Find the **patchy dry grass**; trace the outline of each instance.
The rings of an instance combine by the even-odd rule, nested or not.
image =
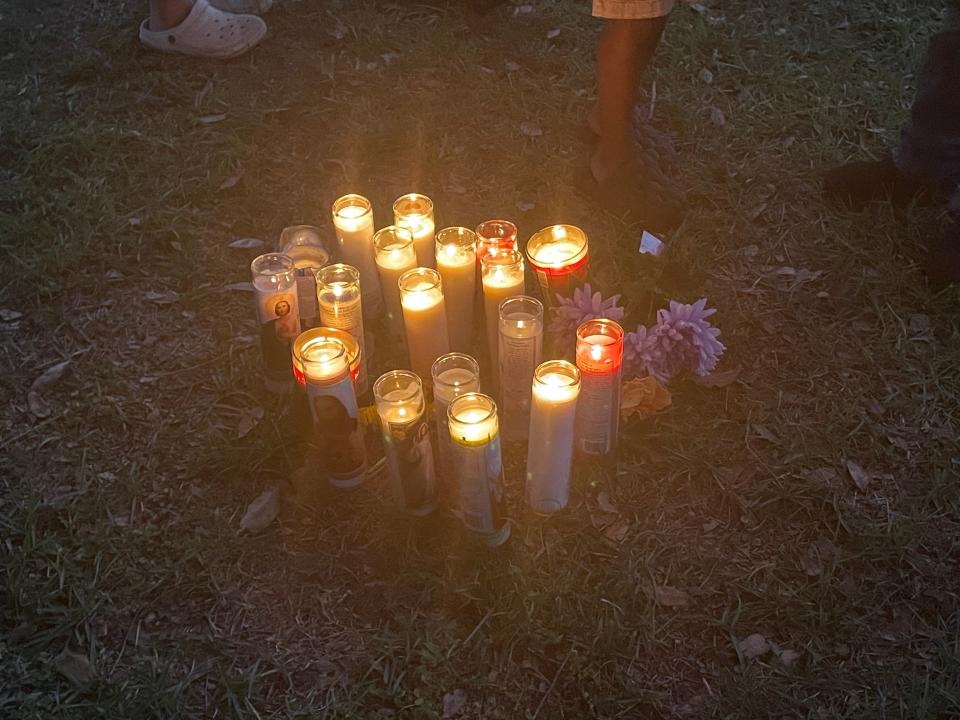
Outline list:
[[[592,52],[597,28],[582,2],[534,2],[530,15],[499,14],[486,37],[468,31],[459,8],[401,2],[285,1],[269,16],[272,38],[253,54],[228,63],[199,62],[143,53],[133,38],[141,3],[96,1],[79,8],[16,2],[5,12],[0,187],[3,306],[25,315],[2,329],[0,550],[7,594],[0,611],[0,714],[9,718],[176,717],[441,717],[444,693],[464,690],[463,718],[625,717],[930,718],[960,714],[960,615],[958,611],[958,316],[955,289],[934,297],[922,285],[916,262],[941,222],[935,210],[838,212],[818,198],[818,174],[833,162],[883,151],[906,114],[916,65],[939,12],[920,0],[714,2],[707,13],[676,12],[654,70],[657,124],[675,134],[692,212],[669,241],[672,261],[661,268],[630,261],[640,229],[583,205],[569,182],[583,155],[575,131],[592,98]],[[343,495],[313,489],[290,495],[280,522],[256,538],[236,531],[244,506],[268,484],[288,481],[299,460],[287,410],[259,388],[249,297],[221,288],[246,278],[249,255],[225,247],[234,236],[274,238],[286,223],[327,223],[330,200],[348,189],[371,195],[382,224],[391,199],[414,187],[435,197],[440,224],[471,224],[496,213],[518,218],[523,237],[550,221],[582,224],[593,239],[595,280],[626,295],[633,321],[644,320],[666,297],[710,296],[741,379],[719,391],[680,383],[668,412],[625,428],[622,470],[613,482],[581,469],[574,508],[547,523],[519,512],[517,448],[508,448],[519,528],[499,553],[477,552],[447,517],[414,525],[398,519],[378,486]],[[71,371],[50,393],[52,416],[31,420],[25,395],[40,371],[71,358]],[[77,687],[58,672],[64,649],[86,656],[97,677]],[[239,417],[258,405],[267,413],[253,433],[238,439]],[[618,512],[616,529],[605,531],[596,496],[603,490]],[[740,641],[758,632],[777,649],[748,658]],[[864,491],[850,482],[848,460],[871,474]],[[539,139],[521,134],[522,122],[543,128]],[[713,107],[727,118],[723,128],[710,122]]]

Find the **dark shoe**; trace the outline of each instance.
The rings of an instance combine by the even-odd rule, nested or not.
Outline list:
[[[931,189],[927,184],[904,176],[897,168],[890,155],[878,161],[856,162],[837,167],[829,171],[824,178],[824,194],[827,200],[859,209],[869,202],[876,200],[889,200],[897,206],[906,206],[915,199],[927,193]]]
[[[924,268],[930,287],[935,290],[943,289],[951,284],[960,283],[960,223],[950,222],[944,235],[933,244],[928,253]]]

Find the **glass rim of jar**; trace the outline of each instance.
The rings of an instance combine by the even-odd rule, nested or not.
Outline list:
[[[462,226],[451,226],[440,229],[435,235],[435,244],[437,249],[443,246],[451,245],[459,249],[470,249],[475,253],[478,241],[478,236],[474,231]],[[448,235],[452,237],[447,238]]]
[[[442,291],[442,280],[439,272],[433,268],[417,267],[406,271],[398,277],[398,286],[401,293],[426,292],[435,289]],[[415,278],[419,281],[421,286],[415,287],[406,287]]]
[[[457,368],[470,370],[476,379],[479,380],[480,374],[480,369],[478,361],[471,356],[464,353],[451,352],[440,356],[434,361],[431,367],[431,375],[435,386],[439,385],[445,387],[458,388],[461,384],[449,383],[441,379],[439,376],[444,370]],[[437,368],[442,364],[456,360],[465,362],[461,365],[455,365],[451,368]]]
[[[505,307],[516,305],[526,305],[531,306],[535,311],[532,320],[538,321],[542,321],[544,313],[544,307],[542,302],[536,298],[528,295],[517,295],[508,297],[501,301],[498,307],[498,314],[501,320],[510,320],[510,318],[504,316]]]
[[[360,273],[358,269],[353,266],[343,263],[333,263],[318,270],[316,274],[316,281],[319,286],[331,287],[338,285],[347,287],[360,284]],[[337,275],[337,277],[329,277],[332,275]],[[338,275],[342,273],[342,278]]]
[[[292,349],[292,355],[300,370],[303,371],[304,357],[304,351],[311,346],[328,339],[335,340],[341,343],[344,347],[347,361],[351,368],[358,362],[361,350],[358,342],[347,331],[329,327],[321,326],[306,330],[300,333],[294,341]]]
[[[610,337],[616,343],[623,341],[625,334],[623,327],[614,320],[606,318],[598,318],[584,321],[577,329],[576,336],[578,342],[585,342],[588,336],[599,335]]]
[[[306,346],[301,354],[305,368],[308,364],[319,363],[328,363],[342,358],[345,366],[349,371],[349,363],[346,345],[341,340],[331,337]],[[319,357],[312,357],[321,352],[334,353],[321,360]]]
[[[500,250],[494,253],[485,254],[481,259],[481,265],[482,269],[488,266],[495,266],[502,267],[517,266],[522,267],[524,259],[523,254],[517,250]]]
[[[250,266],[252,274],[256,276],[271,276],[291,274],[295,271],[295,261],[289,256],[284,253],[265,253],[258,256],[252,261]],[[275,266],[267,265],[275,262]]]
[[[544,266],[555,267],[562,266],[576,259],[588,249],[588,239],[586,233],[579,227],[567,224],[554,224],[541,229],[532,235],[526,244],[526,253],[531,262]],[[576,250],[566,257],[550,262],[538,260],[535,255],[538,250],[549,243],[562,240],[572,240],[576,245]],[[556,231],[559,227],[565,231],[565,236],[561,238],[556,237]]]
[[[339,218],[347,220],[354,220],[365,217],[372,214],[372,204],[370,200],[362,195],[354,193],[348,193],[336,199],[332,205],[332,213],[335,218]],[[346,216],[341,212],[348,207],[356,207],[365,210],[358,215]]]
[[[295,232],[309,231],[315,233],[319,242],[322,243],[321,232],[320,227],[308,224],[295,224],[284,227],[281,231],[279,237],[279,244],[282,246],[291,242],[298,238],[287,240],[284,239],[288,234],[292,234]]]
[[[421,193],[411,192],[402,195],[395,200],[392,207],[395,216],[416,215],[424,217],[433,215],[434,211],[434,204],[431,198],[426,195]],[[423,208],[416,207],[412,208],[405,208],[403,204],[422,204]]]
[[[372,242],[376,252],[385,252],[397,250],[402,250],[414,247],[414,239],[413,234],[409,229],[396,225],[389,225],[375,232]],[[393,241],[393,245],[386,245],[386,243]]]
[[[510,238],[516,241],[518,230],[517,226],[511,221],[504,219],[495,218],[486,220],[478,224],[475,230],[476,235],[481,239],[485,241],[493,241],[506,239]],[[508,228],[508,234],[495,234],[485,233],[483,229],[489,226],[499,228]]]
[[[497,405],[493,398],[483,393],[475,392],[468,392],[454,399],[447,408],[448,421],[465,426],[475,426],[497,417]],[[486,414],[473,420],[463,420],[457,417],[457,413],[465,410],[467,404],[474,404],[481,409],[485,410]]]
[[[543,362],[534,370],[534,382],[539,386],[553,388],[569,388],[577,386],[581,383],[581,374],[579,369],[572,363],[566,360],[558,359]],[[559,385],[545,382],[543,378],[548,374],[561,376],[569,381]]]
[[[377,404],[398,405],[408,403],[418,395],[423,396],[423,386],[421,378],[413,371],[398,369],[383,373],[375,382],[373,386],[374,399]],[[386,392],[407,391],[401,398],[386,398],[381,390],[383,386],[394,380],[394,385]],[[400,377],[410,382],[402,387],[396,382]]]

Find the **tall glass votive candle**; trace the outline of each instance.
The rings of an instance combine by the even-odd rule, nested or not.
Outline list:
[[[500,303],[510,297],[521,295],[525,293],[524,264],[522,255],[516,251],[501,251],[494,254],[484,256],[481,261],[483,296],[489,355],[492,367],[496,368],[498,363],[499,311]]]
[[[414,236],[414,244],[419,266],[430,268],[435,267],[435,254],[434,235],[435,229],[434,208],[432,200],[427,196],[417,193],[409,193],[398,198],[393,204],[394,224],[409,229]]]
[[[399,280],[399,285],[404,324],[411,367],[419,377],[430,377],[431,368],[436,358],[449,352],[449,343],[447,331],[447,321],[441,277],[436,270],[419,267],[404,273]]]
[[[436,236],[436,267],[442,278],[448,325],[448,333],[451,349],[460,352],[466,352],[472,348],[474,308],[476,281],[476,256],[477,238],[474,232],[464,227],[449,227],[439,231]]]
[[[288,256],[277,253],[268,253],[255,258],[251,264],[252,283],[254,287],[260,328],[260,340],[264,369],[264,383],[271,392],[282,392],[289,388],[291,383],[290,360],[291,345],[300,331],[300,326],[296,277],[294,261]]]
[[[345,348],[347,360],[351,374],[351,379],[356,383],[360,370],[361,353],[360,346],[356,339],[347,331],[329,327],[320,326],[303,331],[296,339],[293,345],[292,358],[293,375],[300,387],[305,388],[306,382],[304,367],[303,354],[308,347],[321,341],[333,339],[342,342]]]
[[[619,324],[609,318],[586,321],[578,328],[575,354],[577,367],[581,372],[582,389],[576,412],[576,448],[579,453],[589,456],[612,456],[616,448],[619,423],[622,361],[623,354],[624,332]]]
[[[337,199],[332,206],[333,222],[340,247],[340,254],[342,261],[358,270],[363,297],[363,308],[369,317],[378,317],[382,311],[381,293],[373,245],[374,225],[372,206],[368,198],[355,194],[348,194]]]
[[[505,498],[497,406],[491,397],[478,393],[469,393],[456,398],[448,407],[448,426],[453,448],[453,459],[458,472],[460,485],[460,508],[462,520],[467,528],[478,535],[483,542],[490,546],[500,546],[510,537],[510,523],[505,514]]]
[[[427,515],[437,508],[438,489],[422,384],[418,375],[404,370],[395,370],[384,374],[374,383],[373,392],[380,421],[388,472],[395,502],[400,511],[417,516]]]
[[[335,263],[320,270],[317,275],[318,297],[321,321],[324,326],[340,329],[345,331],[355,338],[360,347],[360,367],[356,383],[358,396],[362,396],[368,389],[367,368],[368,361],[365,348],[362,300],[360,286],[360,274],[357,268],[341,263]]]
[[[588,271],[588,242],[586,234],[580,228],[570,225],[553,225],[540,230],[531,237],[526,246],[526,254],[547,306],[552,307],[557,304],[556,296],[571,297],[575,288],[585,283]]]
[[[445,494],[448,495],[448,503],[456,513],[459,506],[459,490],[458,473],[453,463],[452,441],[448,429],[448,407],[456,398],[468,393],[480,392],[480,368],[476,360],[468,355],[457,353],[449,353],[439,357],[433,364],[431,371],[433,384],[434,418],[437,441],[437,457],[440,474],[444,481]]]
[[[376,254],[376,260],[388,317],[395,332],[402,335],[403,329],[402,309],[400,300],[399,279],[401,275],[417,266],[417,259],[413,243],[413,237],[409,230],[396,226],[389,226],[376,232],[373,242]]]
[[[500,219],[486,220],[479,224],[475,231],[478,239],[477,250],[477,258],[478,264],[484,256],[503,250],[508,251],[518,250],[518,230],[515,224],[509,221]]]
[[[533,376],[526,475],[526,496],[528,505],[536,512],[546,514],[557,512],[567,507],[573,456],[576,409],[581,387],[581,375],[575,365],[563,360],[552,360],[538,366]]]
[[[359,413],[345,345],[338,340],[330,338],[311,344],[304,349],[302,356],[307,396],[313,425],[316,456],[313,460],[319,470],[335,488],[351,488],[363,483],[366,478],[367,464],[362,428],[359,421]]]
[[[531,396],[531,384],[535,370],[541,361],[543,338],[543,305],[535,298],[522,295],[506,299],[499,305],[499,393],[504,437],[511,440],[521,440],[528,431]]]
[[[319,310],[317,302],[316,281],[316,272],[330,263],[330,255],[326,248],[319,229],[308,225],[298,225],[285,228],[281,233],[279,241],[279,251],[294,260],[298,292],[298,300],[301,330],[308,329],[319,325]]]

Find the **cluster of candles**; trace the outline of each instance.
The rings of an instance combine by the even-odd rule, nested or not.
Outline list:
[[[515,224],[505,220],[489,220],[472,230],[462,227],[435,228],[433,204],[425,195],[405,194],[394,203],[394,224],[375,232],[371,202],[352,193],[333,203],[333,219],[341,262],[331,262],[318,229],[306,225],[287,228],[281,236],[279,252],[261,255],[252,262],[267,385],[276,391],[289,387],[292,372],[300,398],[309,408],[315,468],[337,488],[355,487],[365,481],[368,467],[358,400],[369,392],[363,319],[386,315],[390,334],[405,339],[410,368],[386,371],[371,385],[394,499],[400,510],[417,516],[431,513],[443,497],[468,528],[492,546],[507,540],[511,529],[505,510],[500,438],[527,442],[526,499],[532,510],[549,515],[567,506],[574,453],[595,457],[610,456],[616,445],[624,332],[616,322],[605,319],[587,321],[578,328],[573,363],[560,359],[543,361],[544,305],[525,291],[526,258],[548,303],[557,293],[568,295],[586,276],[588,259],[587,236],[576,226],[553,225],[534,234],[520,253]],[[492,372],[482,394],[479,364],[472,356],[475,307],[482,306]]]

